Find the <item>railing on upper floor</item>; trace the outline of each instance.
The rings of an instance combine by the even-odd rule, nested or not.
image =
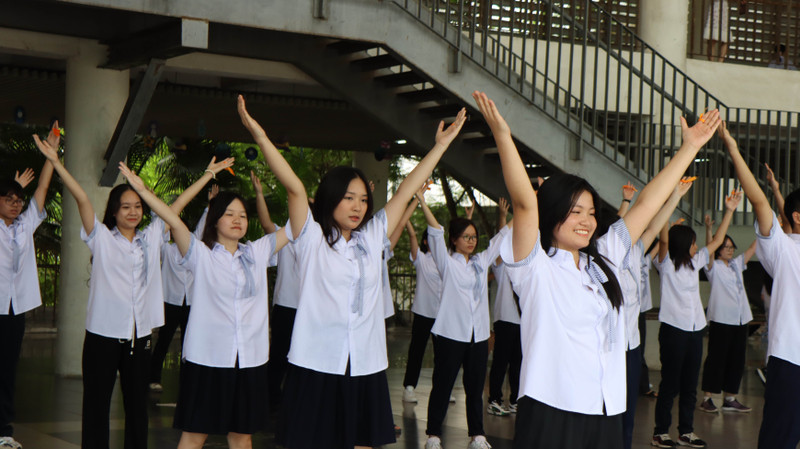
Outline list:
[[[743,2],[739,0],[690,0],[688,54],[692,58],[731,62],[766,67],[794,69],[800,49],[800,4],[793,0],[750,0]]]
[[[649,180],[665,165],[680,145],[680,117],[693,124],[705,109],[719,108],[732,124],[732,131],[747,154],[752,168],[765,161],[763,155],[775,155],[772,166],[780,181],[790,189],[800,185],[800,166],[798,160],[797,113],[738,109],[727,106],[652,48],[622,22],[590,0],[562,2],[545,0],[480,2],[472,0],[393,0],[400,6],[446,40],[463,56],[472,60],[571,131],[586,145],[601,152],[642,182]],[[679,209],[699,223],[704,214],[719,209],[733,179],[720,139],[713,139],[698,155],[688,172],[702,176]],[[752,221],[751,214],[741,214],[736,222]],[[562,32],[541,32],[543,28]],[[749,212],[746,203],[741,211]]]

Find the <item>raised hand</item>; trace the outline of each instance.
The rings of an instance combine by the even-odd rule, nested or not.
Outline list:
[[[263,190],[262,185],[260,180],[255,174],[253,170],[251,170],[250,173],[250,177],[254,190],[257,195],[259,194],[263,194]]]
[[[466,119],[466,109],[462,108],[459,112],[454,122],[449,125],[445,130],[444,125],[444,121],[440,121],[435,137],[435,142],[440,145],[449,146],[458,134]]]
[[[129,185],[138,193],[140,193],[148,191],[142,179],[132,171],[129,168],[124,162],[119,162],[119,168],[121,173],[127,180]]]
[[[475,91],[472,95],[476,102],[480,111],[491,130],[494,135],[506,134],[510,134],[510,128],[499,112],[494,102],[488,98],[486,94],[482,92]]]
[[[58,151],[58,147],[51,144],[49,140],[42,141],[38,136],[34,134],[33,137],[35,143],[37,147],[44,156],[50,161],[56,163],[59,161]]]
[[[633,199],[634,195],[638,190],[634,187],[630,181],[622,187],[622,195],[624,200],[628,200],[629,201]]]
[[[681,117],[682,140],[684,144],[689,144],[695,148],[699,148],[706,144],[711,138],[719,126],[721,122],[719,111],[715,109],[701,115],[697,123],[690,128],[684,117]]]
[[[683,177],[678,183],[674,191],[679,194],[682,198],[691,188],[696,177]]]
[[[727,128],[727,122],[722,121],[717,131],[718,137],[722,138],[727,148],[732,149],[737,147],[736,141],[732,136]]]
[[[767,181],[770,185],[771,186],[776,185],[778,184],[773,171],[766,162],[765,167],[767,171],[767,175],[766,177]]]
[[[51,128],[47,138],[48,143],[55,148],[58,149],[60,141],[61,133],[60,129],[58,125],[58,121],[56,120]]]
[[[741,201],[743,194],[741,190],[735,190],[726,198],[725,205],[726,209],[730,210],[735,211]]]
[[[507,216],[509,209],[509,204],[507,200],[503,197],[500,197],[498,201],[498,210],[501,217],[503,217]]]
[[[712,219],[710,215],[706,214],[704,218],[704,223],[707,229],[708,228],[712,228],[714,224],[714,220]]]
[[[371,179],[369,182],[369,186],[370,192],[374,192],[375,189],[375,185],[373,181]]]
[[[18,170],[15,173],[14,180],[23,188],[30,184],[34,178],[34,171],[30,168],[26,168],[21,175]]]
[[[244,97],[239,94],[237,101],[237,109],[241,120],[246,129],[247,129],[255,140],[263,139],[267,139],[267,136],[264,130],[257,121],[250,116],[246,108]]]
[[[471,220],[475,209],[475,205],[473,202],[469,207],[465,207],[465,212],[466,218]]]
[[[217,184],[213,184],[210,189],[208,195],[208,201],[210,201],[214,198],[219,194],[219,185]]]
[[[675,226],[680,225],[685,222],[685,219],[683,218],[678,218],[678,219],[670,224],[670,228],[671,227]]]
[[[210,172],[215,176],[221,171],[230,167],[234,164],[235,159],[231,157],[219,162],[216,162],[216,157],[214,156],[211,161],[207,167],[206,171]]]

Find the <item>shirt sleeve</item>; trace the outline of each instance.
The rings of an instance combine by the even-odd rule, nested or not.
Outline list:
[[[710,260],[710,253],[707,247],[704,247],[697,252],[693,258],[692,263],[695,267],[695,271],[698,271],[709,264]]]
[[[509,226],[505,226],[490,240],[488,248],[479,254],[479,260],[484,269],[485,269],[492,265],[500,254],[500,248],[503,241],[510,232]]]
[[[360,232],[363,237],[366,241],[369,252],[376,250],[383,252],[386,244],[390,244],[387,234],[388,225],[385,210],[381,209],[364,225]]]
[[[611,225],[607,233],[597,240],[598,252],[619,270],[623,268],[628,261],[632,246],[632,240],[628,229],[623,219],[620,219]]]
[[[430,226],[428,228],[428,237],[429,253],[433,259],[436,266],[440,274],[444,275],[450,256],[445,240],[443,227],[442,229],[437,229]]]
[[[202,246],[207,248],[203,242],[192,235],[192,236],[189,248],[185,255],[179,261],[179,265],[188,270],[194,272],[197,265],[197,261],[199,256],[199,252],[203,250]]]
[[[166,229],[166,224],[159,216],[154,213],[153,212],[150,224],[144,229],[145,238],[154,245],[160,251],[161,246],[164,244],[164,237]]]
[[[253,253],[256,258],[267,266],[277,266],[277,252],[275,251],[276,245],[276,234],[274,231],[273,233],[267,234],[256,240],[251,242]]]
[[[97,244],[98,238],[98,234],[110,232],[95,216],[93,229],[91,233],[87,234],[85,229],[82,224],[80,234],[82,239],[87,245],[92,253],[94,253]]]
[[[741,254],[735,258],[734,259],[736,262],[738,268],[739,268],[740,272],[747,270],[747,265],[744,260],[744,254]]]
[[[35,198],[32,198],[29,203],[27,208],[22,215],[22,221],[27,229],[32,230],[29,232],[33,233],[47,216],[46,210],[43,207],[40,213],[39,211],[39,207]]]
[[[781,228],[779,224],[776,216],[773,211],[773,218],[772,227],[768,236],[763,236],[760,230],[757,219],[754,224],[757,240],[756,253],[760,262],[761,262],[767,272],[772,276],[774,273],[781,255],[785,248],[789,248],[791,243]]]
[[[305,266],[305,260],[311,256],[315,248],[322,244],[327,245],[321,226],[315,221],[309,208],[304,225],[299,234],[295,237],[292,232],[291,220],[287,221],[285,228],[287,237],[290,245],[293,245],[296,261],[299,266]]]

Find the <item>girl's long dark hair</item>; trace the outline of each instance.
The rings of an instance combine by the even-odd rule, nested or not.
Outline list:
[[[733,246],[734,250],[738,249],[738,248],[731,236],[726,234],[722,244],[717,249],[714,254],[715,257],[719,259],[720,258],[720,254],[727,241],[730,241],[730,244]]]
[[[670,228],[669,235],[668,249],[670,258],[673,262],[676,271],[685,266],[691,270],[694,270],[690,250],[692,245],[696,240],[696,233],[691,227],[684,225],[675,225]]]
[[[422,252],[427,254],[429,250],[428,243],[428,232],[427,227],[423,232],[419,241],[419,248]]]
[[[341,236],[341,231],[333,216],[334,211],[347,193],[347,189],[351,181],[358,178],[362,180],[368,197],[367,209],[363,219],[355,230],[359,230],[372,218],[373,206],[373,196],[369,186],[369,181],[361,170],[353,167],[337,166],[326,173],[322,179],[315,195],[314,202],[311,206],[312,213],[315,220],[321,227],[326,240],[331,248]]]
[[[596,220],[601,223],[600,210],[601,200],[594,188],[583,178],[569,174],[557,174],[547,179],[540,187],[537,193],[541,245],[547,254],[555,247],[554,234],[557,228],[565,222],[569,214],[583,192],[589,192],[592,198],[596,213]],[[579,250],[591,257],[608,277],[608,281],[602,285],[614,309],[619,310],[623,300],[622,292],[617,278],[604,257],[598,252],[596,244],[597,231],[591,236],[589,245]]]
[[[147,206],[136,191],[128,184],[121,184],[114,187],[109,194],[102,222],[108,229],[112,229],[117,226],[117,222],[115,216],[121,207],[121,198],[124,193],[128,191],[131,191],[137,195],[142,206],[143,214],[147,213]]]
[[[211,200],[209,204],[209,209],[206,220],[205,226],[202,233],[202,240],[208,247],[213,249],[218,237],[217,232],[217,221],[224,215],[227,208],[233,201],[238,199],[245,208],[247,214],[247,204],[241,196],[233,192],[221,191],[218,195]]]

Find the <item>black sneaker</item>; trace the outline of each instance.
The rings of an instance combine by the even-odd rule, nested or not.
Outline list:
[[[676,447],[675,441],[671,440],[669,434],[661,434],[659,435],[654,435],[651,442],[651,445],[656,447],[663,448],[672,448]]]
[[[692,432],[690,433],[684,434],[679,437],[678,444],[682,446],[688,446],[694,448],[706,448],[706,442],[700,439]]]

